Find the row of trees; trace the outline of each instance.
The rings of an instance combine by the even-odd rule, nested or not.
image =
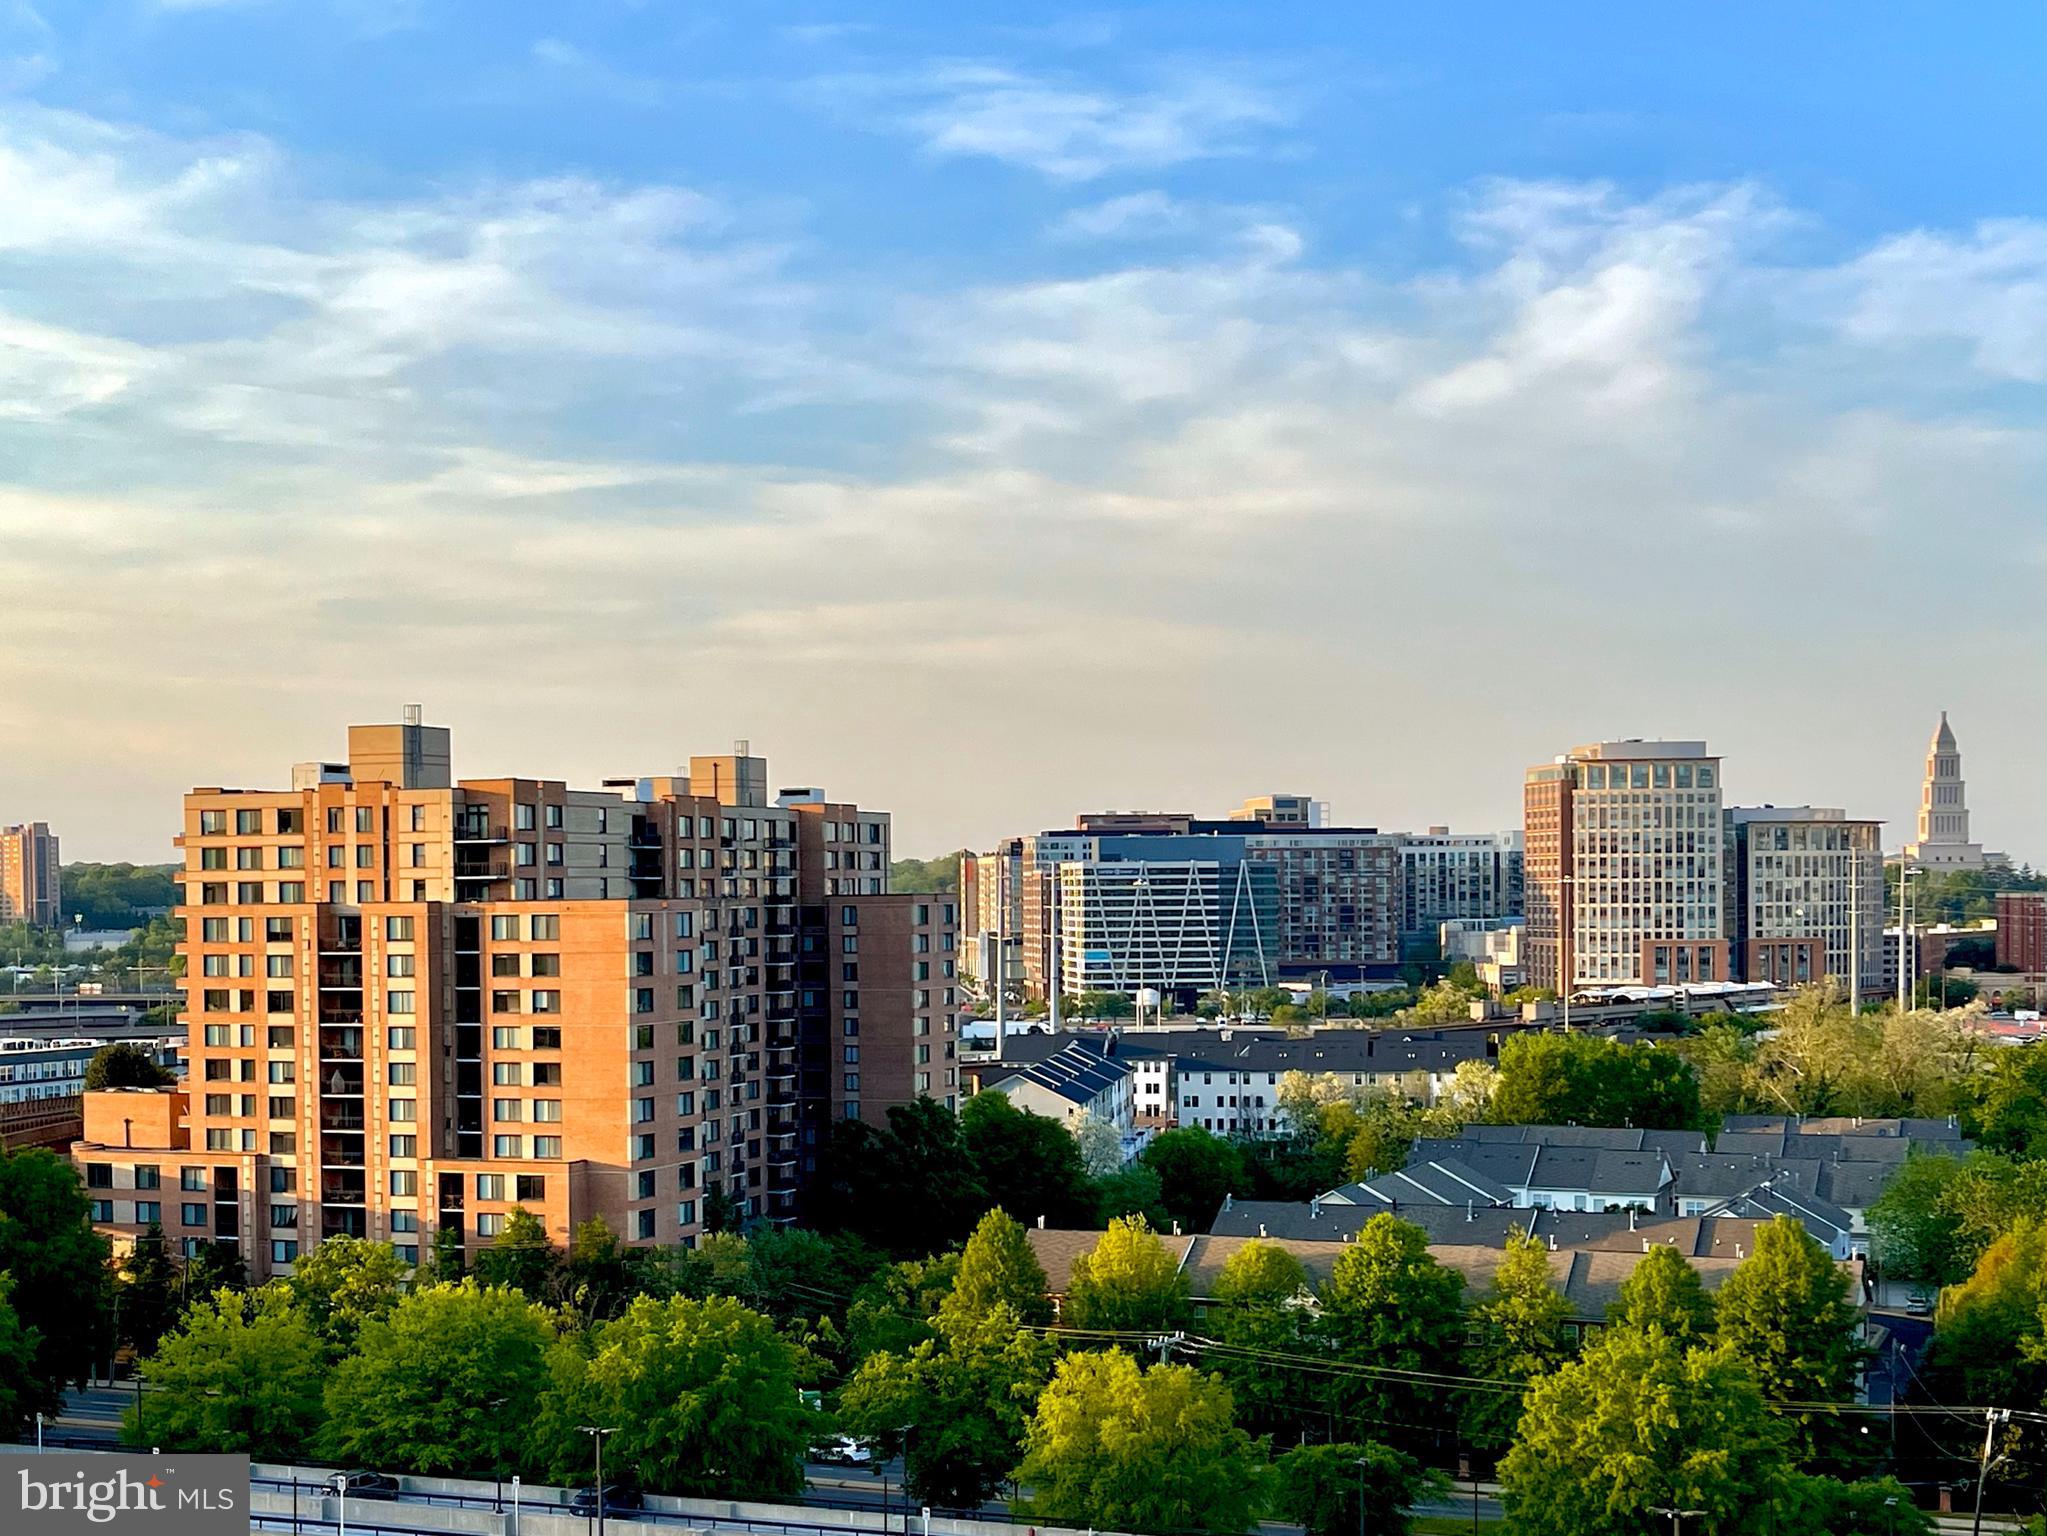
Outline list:
[[[279,1458],[309,1455],[403,1471],[577,1481],[589,1475],[583,1424],[617,1425],[606,1462],[652,1489],[713,1496],[795,1494],[807,1445],[837,1427],[904,1454],[910,1496],[943,1508],[973,1508],[1007,1490],[1033,1521],[1166,1533],[1244,1531],[1261,1512],[1301,1522],[1318,1536],[1406,1529],[1406,1509],[1441,1483],[1426,1467],[1457,1443],[1498,1455],[1515,1530],[1530,1536],[1634,1534],[1655,1504],[1727,1510],[1721,1530],[1756,1530],[1755,1509],[1775,1510],[1781,1530],[1860,1533],[1852,1512],[1882,1505],[1883,1486],[1832,1479],[1861,1469],[1860,1445],[1828,1414],[1787,1405],[1848,1402],[1857,1363],[1856,1318],[1835,1265],[1790,1221],[1763,1227],[1753,1256],[1709,1299],[1692,1268],[1668,1248],[1647,1255],[1623,1290],[1610,1327],[1582,1354],[1541,1246],[1514,1245],[1482,1294],[1431,1258],[1421,1230],[1385,1214],[1370,1222],[1319,1285],[1278,1245],[1250,1241],[1230,1257],[1207,1315],[1195,1317],[1185,1276],[1142,1218],[1118,1219],[1075,1265],[1056,1328],[1045,1276],[1022,1226],[992,1210],[957,1252],[890,1263],[810,1232],[713,1237],[698,1254],[633,1276],[669,1291],[620,1296],[593,1311],[494,1281],[516,1274],[551,1297],[595,1255],[537,1254],[530,1234],[494,1245],[467,1278],[410,1277],[387,1246],[331,1238],[283,1279],[252,1292],[224,1288],[193,1306],[144,1364],[150,1385],[134,1435],[151,1443]],[[1182,1331],[1181,1359],[1150,1360],[1149,1342]],[[804,1407],[803,1386],[831,1393],[830,1416]],[[1897,1529],[1923,1531],[1907,1507]]]

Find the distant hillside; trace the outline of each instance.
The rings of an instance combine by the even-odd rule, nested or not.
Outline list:
[[[64,917],[67,927],[74,915],[82,915],[85,930],[139,928],[154,914],[175,906],[178,894],[171,878],[172,865],[103,864],[80,862],[62,866],[61,881]]]
[[[956,893],[959,887],[959,855],[955,853],[928,860],[900,859],[893,862],[891,868],[891,889],[899,892],[945,894]]]

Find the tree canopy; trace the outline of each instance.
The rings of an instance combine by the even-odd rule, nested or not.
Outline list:
[[[1501,1046],[1498,1079],[1486,1109],[1487,1119],[1502,1124],[1575,1124],[1694,1130],[1705,1125],[1698,1080],[1688,1063],[1672,1049],[1648,1043],[1628,1043],[1597,1035],[1525,1033],[1510,1036]]]
[[[1242,1536],[1260,1506],[1265,1467],[1261,1447],[1233,1422],[1230,1394],[1220,1381],[1185,1365],[1164,1364],[1145,1369],[1121,1351],[1071,1353],[1060,1361],[1033,1414],[1017,1481],[1031,1492],[1018,1506],[1019,1515],[1048,1523],[1173,1536],[1197,1532]]]
[[[157,1063],[150,1054],[134,1043],[121,1041],[108,1044],[96,1051],[88,1063],[82,1087],[87,1091],[134,1087],[151,1088],[171,1085],[177,1081],[175,1073]]]
[[[1064,1315],[1074,1326],[1113,1330],[1156,1330],[1174,1327],[1184,1318],[1188,1297],[1187,1281],[1161,1239],[1140,1216],[1113,1221],[1090,1253],[1075,1260],[1069,1278]]]
[[[291,1461],[311,1451],[323,1419],[322,1392],[325,1364],[321,1342],[305,1312],[282,1287],[246,1294],[223,1288],[210,1298],[194,1301],[178,1330],[167,1335],[141,1370],[151,1390],[139,1397],[124,1418],[124,1437],[129,1445],[157,1445],[181,1451],[247,1454],[258,1459]]]

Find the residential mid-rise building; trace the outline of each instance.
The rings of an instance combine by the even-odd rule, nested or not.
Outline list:
[[[1479,834],[1453,834],[1448,827],[1430,827],[1425,833],[1404,835],[1401,840],[1402,936],[1433,935],[1445,921],[1501,919],[1520,916],[1523,904],[1523,833],[1519,831]]]
[[[959,856],[960,884],[959,899],[964,937],[959,950],[959,973],[962,986],[976,997],[993,997],[993,978],[1003,976],[1011,996],[1021,998],[1027,982],[1023,967],[1024,900],[1023,839],[1010,838],[987,854],[964,851]]]
[[[1725,981],[1730,975],[1729,935],[1724,908],[1720,764],[1701,741],[1627,741],[1586,744],[1527,772],[1524,789],[1526,918],[1523,956],[1529,984],[1570,990]]]
[[[1927,749],[1915,840],[1904,847],[1903,858],[1909,863],[1940,871],[1969,870],[2008,866],[2010,860],[2004,854],[1986,853],[1982,845],[1970,839],[1970,815],[1958,743],[1944,710]]]
[[[45,927],[62,924],[61,864],[58,837],[41,821],[0,828],[0,920],[23,921]]]
[[[1883,940],[1885,897],[1880,821],[1849,818],[1838,808],[1731,807],[1726,813],[1731,904],[1739,979],[1796,986],[1833,976],[1845,986],[1854,973],[1865,996],[1884,992]]]
[[[473,1248],[493,1239],[514,1204],[533,1212],[558,1241],[595,1215],[630,1242],[693,1243],[711,1202],[778,1221],[795,1217],[833,1118],[871,1115],[920,1091],[954,1101],[954,903],[888,894],[889,817],[804,788],[769,798],[766,761],[747,751],[690,759],[687,775],[609,781],[600,791],[537,778],[452,779],[449,734],[409,714],[403,725],[351,727],[346,762],[301,764],[288,790],[197,789],[185,798],[181,872],[187,1069],[182,1093],[86,1095],[85,1140],[74,1152],[118,1237],[158,1219],[180,1244],[233,1243],[259,1279],[335,1233],[393,1241],[408,1260],[446,1231]]]
[[[1998,966],[2032,976],[2047,974],[2047,891],[1997,892],[1996,908],[1995,957]]]

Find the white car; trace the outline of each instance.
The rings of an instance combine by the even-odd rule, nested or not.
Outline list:
[[[872,1449],[863,1441],[849,1435],[837,1435],[819,1443],[813,1450],[814,1459],[823,1463],[848,1466],[868,1466],[872,1460]]]

